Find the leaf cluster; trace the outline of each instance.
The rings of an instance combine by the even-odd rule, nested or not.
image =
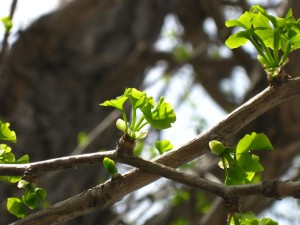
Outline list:
[[[38,205],[40,201],[46,199],[47,192],[43,189],[38,187],[34,184],[21,179],[21,176],[1,176],[0,180],[8,182],[14,183],[18,182],[18,187],[26,189],[21,198],[13,197],[7,199],[7,210],[12,214],[19,218],[23,218],[27,216],[26,205],[30,209],[35,209]],[[24,164],[29,163],[29,155],[24,155],[16,161],[15,156],[11,151],[13,150],[7,144],[1,143],[0,146],[0,164],[12,164],[10,163],[18,164]],[[15,132],[10,129],[10,123],[4,123],[0,120],[0,140],[2,141],[15,143],[17,140]]]
[[[223,144],[215,140],[210,142],[210,147],[212,152],[220,157],[220,161],[219,163],[220,167],[224,169],[225,175],[226,176],[225,183],[227,185],[232,185],[247,184],[255,182],[255,176],[258,172],[262,172],[264,170],[263,166],[259,163],[259,157],[252,152],[255,150],[273,150],[273,147],[268,138],[265,134],[253,132],[244,136],[238,143],[236,148],[224,147]]]
[[[233,34],[226,40],[225,44],[230,48],[237,48],[249,41],[251,42],[258,52],[258,59],[264,68],[270,80],[280,73],[282,68],[288,61],[289,54],[300,47],[300,19],[296,20],[293,15],[291,8],[284,18],[276,17],[268,13],[265,9],[258,5],[251,7],[250,11],[247,11],[241,15],[238,19],[226,21],[226,27],[237,27],[241,29],[238,33]]]
[[[24,164],[29,162],[29,156],[27,155],[22,156],[22,157],[17,160],[15,156],[12,152],[12,148],[10,147],[5,143],[0,143],[0,164],[9,164],[13,163],[18,164]],[[17,138],[15,132],[10,129],[10,124],[8,123],[4,123],[0,121],[0,139],[1,141],[10,142],[16,143]],[[9,182],[14,183],[18,182],[21,178],[20,176],[2,176],[1,175],[0,180]]]
[[[24,180],[20,180],[18,184],[19,189],[20,188],[24,188],[26,190],[25,191],[21,198],[13,197],[7,199],[7,208],[9,212],[19,218],[24,218],[27,216],[26,205],[29,209],[33,209],[37,208],[40,202],[45,200],[47,193],[44,189],[38,187],[34,184],[28,182]]]
[[[256,215],[249,211],[249,212],[238,214],[231,218],[229,225],[278,225],[278,223],[269,218],[265,218],[259,219]]]
[[[149,97],[145,92],[142,92],[134,88],[126,88],[126,89],[123,95],[111,100],[106,101],[100,104],[102,106],[109,106],[113,107],[117,109],[121,112],[123,119],[118,119],[116,123],[117,128],[124,132],[125,134],[134,139],[144,139],[148,132],[140,130],[147,124],[156,129],[165,129],[171,127],[171,124],[176,121],[176,116],[174,111],[171,105],[165,101],[162,96],[157,104],[155,104],[153,97]],[[132,119],[130,123],[129,123],[125,112],[124,105],[127,100],[129,100],[131,104]],[[137,117],[138,110],[142,114],[138,119],[138,115]]]

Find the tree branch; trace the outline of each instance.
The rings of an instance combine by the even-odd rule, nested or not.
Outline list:
[[[259,116],[284,101],[293,97],[300,95],[300,78],[296,78],[288,81],[281,85],[267,88],[262,92],[231,113],[213,128],[200,134],[196,138],[175,150],[169,152],[157,158],[155,162],[176,168],[208,152],[208,142],[218,137],[225,137],[231,135],[239,130]],[[142,171],[138,169],[134,169],[120,177],[106,182],[80,194],[45,209],[32,214],[28,217],[11,224],[18,225],[24,224],[39,225],[47,225],[58,224],[76,217],[98,210],[102,210],[121,200],[125,196],[130,193],[160,178],[159,176],[152,173]],[[287,193],[284,187],[280,193]]]
[[[173,168],[155,162],[151,162],[134,156],[132,157],[123,157],[116,159],[119,161],[131,165],[140,169],[147,172],[154,173],[161,176],[178,182],[184,184],[201,189],[219,196],[223,198],[229,196],[239,197],[253,195],[261,195],[266,197],[270,197],[278,199],[287,196],[293,196],[299,199],[300,195],[300,182],[296,182],[288,181],[284,182],[280,181],[265,181],[261,183],[256,184],[240,185],[228,186],[205,179],[179,171]]]
[[[114,150],[110,150],[112,151],[108,151],[93,153],[78,155],[73,156],[69,156],[41,161],[32,163],[24,164],[0,164],[0,176],[21,176],[26,175],[27,171],[30,175],[36,177],[43,174],[48,172],[66,169],[71,168],[77,168],[75,167],[90,165],[102,163],[103,157],[108,157],[112,159],[116,159],[116,154]]]

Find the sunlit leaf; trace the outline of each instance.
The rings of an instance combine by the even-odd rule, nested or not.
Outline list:
[[[124,95],[117,97],[116,99],[108,100],[100,104],[102,106],[110,106],[122,111],[123,110],[123,106],[126,101],[129,98],[126,96],[122,96]]]
[[[172,150],[174,147],[172,143],[168,140],[164,140],[160,141],[156,141],[155,146],[155,148],[160,152],[158,153],[162,154],[167,151]]]
[[[27,213],[23,203],[21,199],[17,198],[8,198],[7,201],[7,208],[9,212],[19,218],[25,218],[27,215]]]
[[[9,32],[13,26],[13,24],[11,18],[9,16],[1,18],[1,20],[4,26],[5,30],[5,32]]]
[[[165,102],[163,97],[161,97],[159,102],[154,110],[150,113],[146,113],[144,114],[145,118],[150,125],[154,128],[159,129],[165,129],[171,127],[171,124],[175,122],[176,120],[176,116],[174,111],[170,103]]]
[[[249,35],[250,35],[248,31],[241,31],[231,35],[225,42],[225,43],[228,47],[232,49],[240,47],[242,45],[246,44],[249,39]]]
[[[124,91],[124,96],[128,97],[130,99],[133,109],[141,108],[143,106],[147,104],[147,96],[145,92],[142,92],[134,88],[126,88],[125,93]]]
[[[268,138],[265,134],[252,132],[251,135],[248,134],[243,137],[239,142],[237,146],[236,153],[238,154],[251,151],[254,150],[272,150],[274,149]]]
[[[271,28],[270,25],[268,18],[265,16],[260,12],[257,15],[253,16],[253,18],[252,23],[254,28],[262,28],[269,29]]]
[[[228,27],[236,26],[238,27],[242,27],[246,29],[252,28],[251,27],[252,22],[251,24],[251,22],[253,15],[252,13],[246,11],[246,12],[241,15],[237,20],[232,20],[226,21],[225,25]]]
[[[11,125],[8,123],[2,123],[0,120],[0,140],[5,140],[13,142],[16,142],[16,135],[14,131],[10,130],[9,126]]]
[[[14,162],[17,164],[25,164],[29,163],[29,156],[27,155],[25,155],[23,156],[16,161]]]

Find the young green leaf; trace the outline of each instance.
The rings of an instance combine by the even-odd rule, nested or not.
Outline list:
[[[228,27],[232,27],[234,26],[241,27],[245,29],[250,29],[252,24],[251,21],[253,17],[253,14],[249,12],[246,11],[246,12],[241,15],[238,19],[234,20],[230,20],[226,21],[225,25]]]
[[[0,120],[0,140],[4,140],[14,142],[15,144],[16,140],[16,135],[14,131],[10,130],[9,126],[11,125],[8,123],[2,123]]]
[[[171,127],[171,124],[175,122],[176,120],[176,116],[174,111],[172,107],[169,103],[165,102],[163,97],[161,97],[159,102],[155,108],[151,113],[147,114],[146,113],[144,114],[145,118],[150,125],[154,128],[159,129],[165,129]]]
[[[160,152],[158,153],[162,154],[167,151],[172,150],[174,147],[172,143],[168,140],[164,140],[160,141],[156,141],[155,146],[155,148]]]
[[[246,184],[247,182],[247,174],[240,166],[236,165],[235,166],[231,166],[227,169],[228,173],[228,176],[226,176],[225,183],[225,185],[229,186],[234,185]]]
[[[265,134],[252,132],[251,135],[248,134],[243,137],[239,142],[236,149],[236,153],[239,154],[246,152],[248,152],[254,150],[274,150],[274,149],[268,138]]]
[[[23,156],[16,161],[14,162],[17,164],[25,164],[29,163],[29,156],[27,155],[25,155]]]
[[[148,101],[148,100],[147,96],[145,92],[142,92],[134,88],[126,88],[125,93],[124,91],[124,96],[128,97],[130,99],[133,109],[141,108],[146,105],[147,105]]]
[[[122,96],[124,95],[117,97],[116,99],[108,100],[100,104],[100,106],[110,106],[115,108],[121,111],[123,111],[123,106],[124,104],[128,98],[127,96]]]
[[[115,177],[118,173],[117,167],[115,166],[115,162],[107,157],[106,156],[103,160],[103,164],[105,169],[111,176],[111,177]]]
[[[11,18],[9,16],[1,18],[1,20],[4,26],[6,34],[7,33],[11,30],[11,29],[13,25]]]
[[[228,47],[232,49],[237,48],[247,43],[250,37],[249,38],[250,32],[248,31],[240,31],[240,32],[233,34],[225,41],[225,43]]]
[[[27,213],[24,205],[22,200],[18,198],[8,198],[7,201],[7,210],[12,214],[19,218],[25,218],[27,215]]]
[[[43,201],[46,197],[47,193],[44,189],[37,187],[36,186],[36,185],[32,183],[29,183],[25,186],[26,190],[22,198],[23,203],[29,207],[30,209],[34,209],[37,208],[37,207],[41,201]]]

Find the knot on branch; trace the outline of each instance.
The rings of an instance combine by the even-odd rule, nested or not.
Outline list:
[[[278,181],[276,180],[265,180],[267,181],[263,181],[261,187],[261,191],[264,196],[267,197],[276,199],[280,199],[279,196],[277,189]]]
[[[271,86],[278,86],[284,83],[289,79],[292,77],[286,73],[282,68],[281,70],[277,76],[272,77],[268,76],[268,80]]]
[[[123,156],[132,156],[133,154],[133,150],[136,144],[135,139],[130,138],[127,134],[124,134],[117,142],[117,149],[116,151],[118,155]]]
[[[30,183],[36,183],[37,178],[39,175],[39,174],[35,168],[34,170],[34,168],[30,166],[26,168],[24,173],[22,177],[22,180],[25,180],[29,182]]]
[[[229,216],[232,216],[236,214],[236,213],[240,213],[241,210],[239,209],[241,208],[240,201],[239,197],[234,196],[230,195],[232,196],[228,196],[224,197],[224,201],[223,204],[226,209],[228,212]]]

